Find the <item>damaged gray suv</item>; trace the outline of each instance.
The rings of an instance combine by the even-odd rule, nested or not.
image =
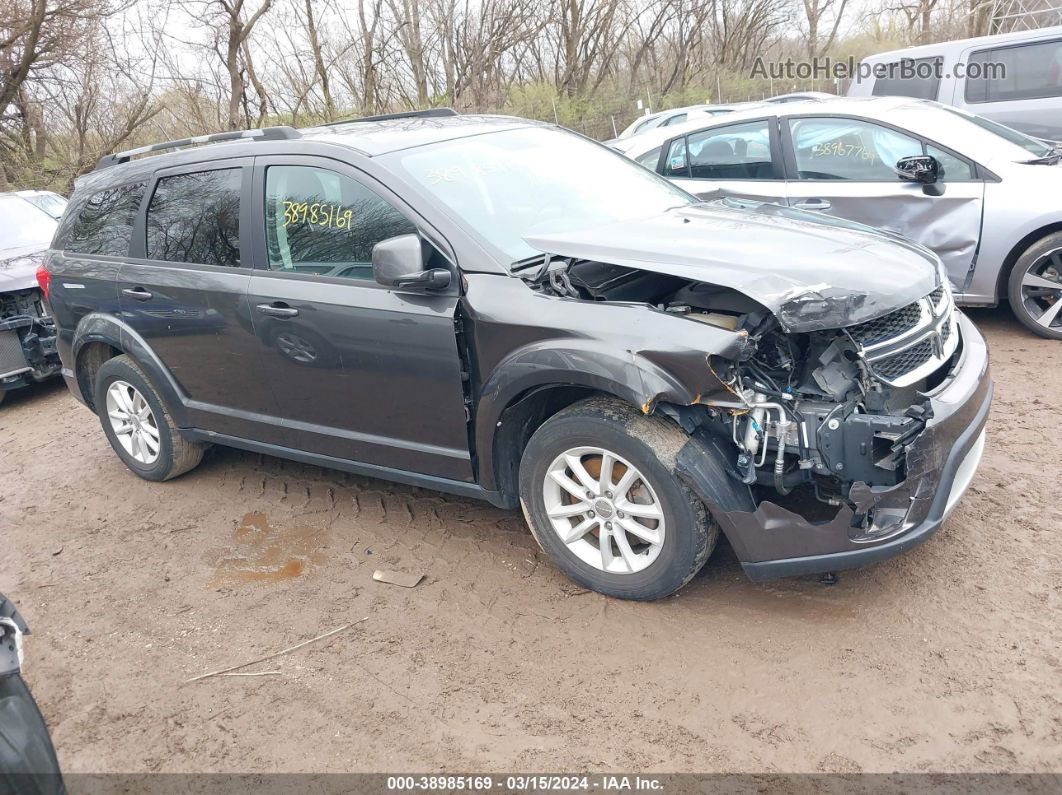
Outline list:
[[[80,181],[40,274],[56,322],[64,375],[73,394],[95,411],[116,454],[143,479],[164,481],[197,466],[209,444],[226,445],[521,508],[537,541],[563,571],[588,588],[623,598],[652,599],[670,595],[696,575],[723,532],[752,579],[835,571],[887,558],[915,546],[938,530],[967,487],[980,460],[992,391],[984,339],[955,307],[938,257],[920,246],[859,226],[769,205],[708,205],[607,148],[555,127],[524,120],[432,112],[366,119],[299,131],[280,127],[173,142],[107,157]]]

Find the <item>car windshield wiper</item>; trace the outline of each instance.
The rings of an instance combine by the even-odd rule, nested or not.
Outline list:
[[[1022,162],[1026,164],[1043,165],[1057,165],[1062,159],[1062,144],[1055,146],[1047,155]]]

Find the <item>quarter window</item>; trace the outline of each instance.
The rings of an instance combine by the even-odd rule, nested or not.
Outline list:
[[[135,217],[144,193],[145,184],[139,183],[115,187],[92,194],[82,206],[72,224],[61,235],[62,241],[57,247],[76,253],[94,255],[128,256]]]
[[[636,162],[654,171],[656,171],[659,161],[661,151],[661,147],[657,147],[636,158]]]
[[[239,231],[241,168],[231,168],[171,176],[160,179],[148,207],[146,233],[146,254],[149,259],[230,267],[240,267]]]
[[[877,64],[872,68],[875,80],[872,92],[873,96],[900,96],[936,100],[938,93],[942,69],[942,58],[938,56],[924,59],[903,59],[896,62]]]
[[[769,121],[763,120],[702,131],[688,136],[687,146],[691,177],[696,179],[735,180],[771,179],[775,177],[770,147]]]
[[[802,180],[899,181],[894,164],[903,157],[923,154],[922,141],[879,125],[859,120],[838,118],[832,119],[801,118],[790,121],[798,175]]]
[[[968,162],[950,153],[931,145],[927,145],[927,154],[936,158],[941,165],[944,173],[943,181],[948,182],[973,180],[975,176],[973,166]]]
[[[976,78],[967,78],[964,97],[968,103],[981,103],[1033,99],[1062,96],[1062,40],[1057,40],[977,51],[970,57],[970,67],[976,64],[981,67],[981,74]]]
[[[389,238],[418,231],[413,223],[389,203],[363,184],[336,172],[310,166],[271,166],[266,171],[266,237],[270,268],[275,270],[372,281],[372,249],[378,243]]]

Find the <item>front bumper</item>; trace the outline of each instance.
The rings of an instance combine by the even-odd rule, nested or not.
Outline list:
[[[951,376],[929,396],[934,411],[924,430],[907,448],[907,479],[892,488],[863,488],[860,492],[863,507],[892,529],[879,535],[852,527],[854,511],[845,505],[833,520],[817,524],[767,500],[750,512],[721,512],[716,516],[751,580],[762,580],[855,568],[900,554],[925,541],[939,529],[969,486],[983,453],[986,424],[993,392],[985,341],[972,323],[961,314],[958,319],[964,345],[960,360]]]

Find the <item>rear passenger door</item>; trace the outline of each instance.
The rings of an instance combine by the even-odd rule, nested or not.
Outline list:
[[[713,127],[676,138],[664,145],[658,171],[688,191],[705,200],[727,197],[746,198],[778,203],[784,202],[786,189],[778,139],[776,119],[772,117]]]
[[[250,286],[250,303],[264,367],[282,417],[298,450],[455,480],[472,480],[461,364],[455,330],[456,286],[440,294],[387,289],[374,280],[370,256],[376,243],[395,236],[419,232],[428,237],[435,235],[403,201],[360,171],[328,158],[294,157],[256,157],[255,186],[256,270]],[[433,265],[453,269],[453,264],[435,248]]]
[[[246,295],[251,276],[247,236],[249,206],[245,199],[251,184],[251,159],[232,159],[157,171],[140,212],[130,260],[123,263],[118,274],[118,296],[122,318],[143,341],[177,383],[186,401],[191,423],[196,427],[222,434],[268,442],[283,442],[283,434],[275,420],[275,402],[262,374],[257,342],[250,319]]]

